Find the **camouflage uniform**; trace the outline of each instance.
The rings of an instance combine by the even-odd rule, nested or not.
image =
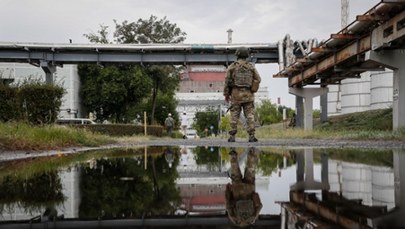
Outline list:
[[[230,65],[228,68],[227,73],[225,80],[224,92],[223,93],[226,99],[230,97],[231,105],[230,111],[231,115],[231,130],[229,131],[230,137],[229,141],[234,141],[234,137],[237,132],[237,125],[242,108],[247,121],[247,131],[250,136],[248,141],[251,141],[252,137],[257,141],[254,137],[255,131],[254,108],[254,92],[251,91],[252,82],[255,81],[260,84],[261,79],[259,74],[256,69],[251,63],[247,62],[245,58],[238,57],[238,60]]]
[[[248,154],[247,161],[243,178],[238,164],[238,160],[237,153],[233,150],[231,150],[231,176],[232,184],[227,184],[225,195],[226,199],[226,209],[229,217],[231,221],[237,225],[242,226],[253,224],[257,218],[260,212],[262,205],[260,198],[257,192],[255,192],[255,175],[257,163],[257,156],[254,148],[250,148]]]

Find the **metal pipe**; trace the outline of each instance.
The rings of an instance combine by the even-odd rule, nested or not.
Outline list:
[[[105,50],[117,50],[140,51],[169,51],[178,50],[182,51],[201,50],[235,50],[240,47],[247,47],[253,50],[256,49],[277,49],[277,43],[263,43],[229,44],[74,44],[66,43],[68,44],[45,43],[30,43],[0,42],[0,49],[38,49],[55,50],[59,49],[74,50],[96,50],[100,51]]]
[[[283,40],[281,40],[278,42],[278,46],[279,62],[279,71],[285,70],[283,69],[285,68],[284,61],[284,55],[283,42],[284,44]]]

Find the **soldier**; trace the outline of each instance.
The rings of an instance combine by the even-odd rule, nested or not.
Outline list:
[[[174,119],[170,116],[172,116],[171,113],[169,113],[167,119],[166,117],[164,124],[165,122],[166,132],[167,130],[167,135],[171,137],[172,136],[172,132],[174,125]]]
[[[242,108],[247,121],[247,131],[249,135],[249,142],[254,142],[258,141],[255,135],[254,106],[254,93],[258,90],[261,79],[259,74],[254,66],[245,59],[249,56],[248,48],[242,47],[237,49],[236,53],[237,61],[233,63],[228,67],[224,89],[224,94],[226,102],[231,102],[231,106],[230,110],[231,116],[231,129],[229,132],[230,136],[227,142],[235,142],[235,136],[237,132],[237,125]]]
[[[237,152],[232,147],[230,152],[231,158],[231,176],[232,184],[227,184],[225,193],[226,201],[226,209],[228,217],[233,223],[239,226],[245,226],[253,224],[256,220],[262,208],[262,204],[259,196],[255,189],[255,175],[257,163],[257,156],[255,152],[255,148],[249,148],[245,170],[243,178],[239,166]]]

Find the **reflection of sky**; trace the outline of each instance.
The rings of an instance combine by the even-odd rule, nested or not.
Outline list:
[[[270,179],[269,185],[266,190],[260,189],[256,189],[261,199],[263,206],[262,211],[261,209],[261,214],[280,214],[280,205],[274,202],[283,201],[289,201],[289,189],[290,185],[296,182],[296,166],[294,165],[281,170],[281,175],[282,176],[278,177],[279,171],[276,171],[271,174],[269,179]],[[320,180],[320,173],[321,169],[320,165],[314,165],[314,180]]]

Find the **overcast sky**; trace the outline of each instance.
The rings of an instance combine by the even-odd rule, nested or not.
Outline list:
[[[152,15],[162,18],[166,16],[171,23],[176,23],[187,35],[186,43],[227,43],[227,31],[230,27],[233,31],[233,43],[275,43],[289,34],[293,40],[306,40],[314,37],[319,41],[328,39],[331,33],[337,33],[340,29],[340,0],[214,0],[195,1],[189,0],[0,0],[0,42],[29,42],[68,43],[70,38],[75,43],[89,43],[83,34],[97,31],[101,24],[109,26],[111,34],[114,29],[113,18],[120,23],[125,20],[132,22],[140,18],[147,19]],[[288,94],[288,88],[286,79],[275,79],[271,76],[278,72],[278,64],[261,64],[257,66],[263,80],[263,86],[268,86],[270,99],[275,103],[280,96],[283,105],[294,107],[294,97]],[[377,4],[380,0],[350,0],[349,24],[358,15],[363,14]],[[318,104],[313,104],[318,108]]]

